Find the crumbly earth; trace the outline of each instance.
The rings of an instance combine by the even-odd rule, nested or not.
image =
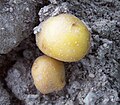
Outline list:
[[[10,105],[10,96],[7,91],[3,88],[3,85],[0,81],[0,105]]]
[[[5,54],[12,50],[15,47],[19,44],[20,44],[21,41],[26,38],[30,35],[31,35],[33,28],[36,25],[37,21],[37,14],[38,10],[35,8],[41,8],[44,3],[43,0],[0,0],[0,54]]]
[[[47,5],[40,9],[39,14],[39,19],[40,23],[49,17],[54,16],[61,13],[72,13],[85,22],[89,29],[91,33],[91,47],[88,55],[81,60],[77,62],[71,63],[65,63],[66,73],[66,85],[63,90],[45,95],[44,95],[37,91],[33,83],[33,80],[31,76],[31,67],[35,59],[39,56],[43,55],[36,46],[35,41],[35,35],[30,33],[28,38],[23,40],[19,45],[19,46],[14,48],[13,50],[6,54],[0,56],[0,80],[3,85],[0,84],[0,99],[0,105],[120,105],[120,42],[119,44],[120,38],[120,0],[90,0],[92,1],[84,0],[50,0]],[[40,25],[34,28],[34,33],[40,31]],[[31,28],[31,25],[27,27]],[[17,0],[20,1],[22,0]],[[1,32],[0,35],[1,37]],[[20,35],[22,34],[17,34]]]

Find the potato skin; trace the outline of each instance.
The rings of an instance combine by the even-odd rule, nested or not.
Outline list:
[[[77,61],[83,58],[87,53],[89,49],[90,45],[90,34],[87,28],[83,23],[82,21],[81,21],[76,17],[70,14],[60,14],[60,15],[53,17],[48,18],[47,20],[43,22],[41,32],[36,35],[36,41],[37,45],[42,52],[49,56],[61,61],[68,62],[72,62]]]
[[[64,64],[61,62],[49,57],[44,55],[45,56],[41,56],[36,59],[33,64],[32,69],[32,75],[34,82],[34,83],[36,87],[41,93],[45,94],[50,93],[54,91],[58,91],[62,89],[65,85],[65,73]]]

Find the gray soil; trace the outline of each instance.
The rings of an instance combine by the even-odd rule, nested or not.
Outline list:
[[[120,105],[120,41],[120,0],[48,0],[50,1],[44,0],[0,0],[0,105]],[[31,67],[35,59],[40,56],[44,54],[37,48],[35,40],[35,36],[33,33],[40,31],[41,22],[47,19],[48,17],[53,16],[60,14],[61,13],[71,13],[79,18],[84,21],[91,33],[91,47],[89,53],[81,60],[77,62],[69,63],[65,63],[66,73],[66,85],[63,90],[45,95],[41,94],[35,87],[31,75]]]

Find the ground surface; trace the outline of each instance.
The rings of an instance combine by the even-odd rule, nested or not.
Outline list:
[[[37,2],[40,0],[29,0],[25,1],[19,0],[1,0],[0,3],[0,49],[0,101],[0,105],[120,105],[120,42],[120,0],[92,0],[91,1],[85,0],[53,0],[41,2]],[[89,53],[85,58],[80,61],[73,63],[65,63],[66,73],[66,85],[62,91],[56,92],[46,95],[42,95],[34,86],[33,81],[31,75],[31,67],[34,61],[38,56],[43,55],[42,52],[40,52],[35,43],[35,36],[32,32],[32,30],[35,26],[39,24],[38,19],[39,18],[40,23],[49,17],[62,13],[67,13],[71,13],[75,15],[86,23],[91,33],[91,47]],[[34,32],[35,33],[41,29],[36,27]],[[16,21],[9,20],[12,15]],[[26,7],[28,11],[30,9],[27,13],[25,13]],[[14,7],[13,10],[9,7]],[[37,14],[39,10],[39,17]],[[18,8],[15,10],[14,12],[14,8]],[[7,10],[7,14],[5,14]],[[26,20],[27,22],[23,21]]]

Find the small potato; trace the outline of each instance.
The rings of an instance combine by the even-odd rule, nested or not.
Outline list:
[[[47,20],[43,22],[41,30],[41,32],[36,35],[36,41],[37,45],[42,52],[49,56],[61,61],[70,62],[72,62],[77,61],[81,59],[87,54],[90,44],[90,34],[87,28],[83,23],[82,21],[81,21],[76,17],[70,14],[60,14],[60,15],[53,17],[48,18]]]
[[[44,55],[45,56],[41,56],[36,59],[32,67],[32,75],[34,82],[34,83],[36,87],[40,92],[44,94],[51,93],[51,92],[61,90],[65,85],[65,73],[64,64],[61,62],[49,57]]]

